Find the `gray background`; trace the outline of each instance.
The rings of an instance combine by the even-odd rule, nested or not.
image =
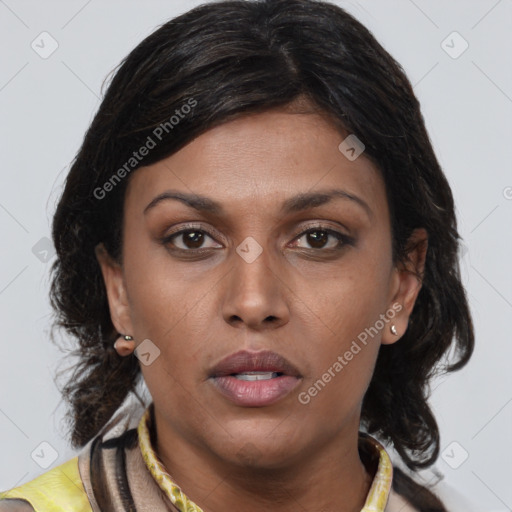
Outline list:
[[[441,456],[435,466],[447,482],[477,504],[475,511],[512,511],[511,463],[512,447],[512,380],[510,368],[512,349],[509,321],[512,315],[512,171],[512,133],[511,0],[436,0],[336,1],[363,22],[405,69],[420,100],[431,139],[455,194],[460,231],[466,243],[461,256],[461,269],[475,321],[477,344],[473,358],[466,369],[433,382],[432,404],[441,428]],[[12,488],[44,472],[42,465],[56,466],[75,454],[68,446],[63,418],[64,408],[54,382],[55,371],[62,367],[62,354],[49,342],[50,309],[47,297],[52,250],[48,243],[50,220],[66,173],[98,105],[103,80],[122,58],[160,23],[202,2],[192,1],[50,1],[0,0],[0,79],[1,151],[0,226],[2,235],[0,277],[1,352],[0,365],[0,430],[1,434],[0,489]],[[59,47],[45,59],[39,53],[51,50],[52,38]]]

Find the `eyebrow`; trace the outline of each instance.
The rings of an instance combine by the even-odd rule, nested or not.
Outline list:
[[[301,211],[320,206],[326,204],[336,198],[348,200],[362,207],[371,219],[373,216],[373,212],[367,203],[359,197],[342,189],[330,189],[325,191],[301,193],[286,199],[283,203],[281,209],[281,214],[287,214]],[[178,200],[200,212],[204,212],[219,216],[223,215],[225,211],[221,204],[208,197],[174,190],[168,190],[155,197],[145,208],[143,213],[145,214],[159,203],[169,200]]]

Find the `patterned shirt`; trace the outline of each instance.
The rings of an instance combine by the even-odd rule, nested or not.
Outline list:
[[[79,455],[23,485],[5,492],[0,492],[0,512],[2,508],[1,499],[25,499],[32,507],[26,509],[38,512],[131,512],[146,510],[153,512],[167,511],[186,512],[204,512],[201,508],[185,495],[177,483],[173,481],[160,460],[151,441],[154,430],[154,417],[153,404],[149,405],[140,419],[136,428],[124,431],[121,425],[114,423],[113,435],[107,435],[105,429],[94,439],[90,441]],[[377,464],[377,469],[364,506],[360,512],[390,512],[387,507],[392,490],[393,467],[390,458],[382,444],[366,433],[359,431],[359,449],[370,455]]]

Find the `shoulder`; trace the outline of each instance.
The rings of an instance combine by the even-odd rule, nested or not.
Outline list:
[[[442,500],[447,510],[451,512],[476,512],[478,507],[475,502],[473,502],[467,498],[454,487],[445,481],[444,480],[435,486],[434,490],[439,498]]]
[[[93,461],[99,462],[100,470],[104,465],[111,480],[116,480],[114,466],[104,454],[117,450],[107,450],[121,445],[125,449],[128,439],[133,446],[133,432],[125,432],[138,424],[138,419],[145,409],[139,407],[137,403],[133,404],[128,401],[117,412],[95,437],[86,444],[78,455],[64,463],[46,472],[25,484],[6,491],[0,491],[0,512],[91,512],[99,509],[95,501],[95,494],[90,481],[90,469],[91,455],[95,456]],[[98,474],[96,469],[92,474]]]
[[[26,501],[19,499],[0,499],[0,512],[35,512],[34,508]]]
[[[476,512],[476,507],[446,482],[444,474],[436,466],[419,472],[412,472],[394,465],[394,475],[393,484],[385,512],[420,512],[424,511],[455,512]]]
[[[402,496],[392,489],[391,489],[386,507],[384,512],[419,512],[419,509],[414,507]]]
[[[75,510],[82,512],[93,512],[84,489],[78,466],[78,455],[65,463],[50,470],[29,482],[8,491],[0,492],[0,511],[39,512],[71,512]]]

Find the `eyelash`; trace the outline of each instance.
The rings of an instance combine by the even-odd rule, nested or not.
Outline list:
[[[321,225],[314,225],[305,230],[298,233],[292,240],[297,240],[308,234],[316,232],[323,232],[334,237],[338,240],[339,244],[337,247],[331,248],[298,248],[308,251],[319,251],[323,252],[340,251],[347,245],[354,245],[354,238],[332,229]],[[188,225],[185,228],[171,234],[161,239],[162,245],[167,245],[171,244],[172,240],[186,233],[193,232],[205,234],[214,240],[214,236],[207,231],[196,226]],[[197,254],[206,252],[217,249],[215,248],[185,249],[174,247],[171,250],[183,253]]]

